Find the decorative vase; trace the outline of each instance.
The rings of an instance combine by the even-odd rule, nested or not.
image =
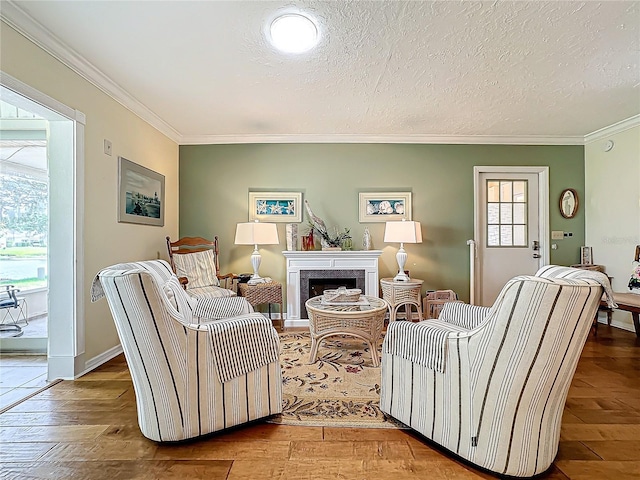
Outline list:
[[[312,229],[307,235],[302,236],[302,247],[303,251],[310,251],[315,249],[313,231]]]
[[[363,242],[363,249],[366,250],[370,250],[372,246],[371,237],[368,227],[364,229]]]

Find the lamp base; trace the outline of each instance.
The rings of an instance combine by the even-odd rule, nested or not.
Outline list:
[[[410,277],[405,273],[403,272],[399,272],[393,279],[394,282],[406,282],[410,281]]]
[[[404,249],[403,243],[401,243],[400,248],[396,255],[399,271],[398,269],[398,274],[394,277],[393,282],[409,282],[409,276],[405,273],[404,268],[407,259],[407,255]]]
[[[271,281],[271,279],[269,278],[258,277],[260,276],[257,277],[253,277],[248,280],[247,284],[251,285],[255,285],[263,283],[267,283]]]

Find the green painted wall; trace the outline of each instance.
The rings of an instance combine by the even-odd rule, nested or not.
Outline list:
[[[189,145],[180,147],[180,189],[179,228],[181,236],[195,235],[207,237],[219,236],[221,244],[221,271],[250,272],[250,246],[234,246],[235,224],[248,221],[248,191],[302,191],[314,211],[327,225],[351,229],[356,249],[360,249],[364,227],[369,227],[375,249],[383,250],[379,265],[381,277],[395,275],[397,245],[383,244],[384,223],[358,223],[358,193],[362,191],[411,191],[413,195],[413,219],[422,222],[424,243],[404,246],[409,256],[407,266],[412,276],[425,279],[425,289],[453,289],[466,301],[469,294],[469,253],[466,241],[473,237],[473,167],[477,165],[541,165],[550,167],[550,230],[570,231],[574,236],[557,242],[559,249],[551,251],[551,263],[568,265],[579,262],[579,247],[584,244],[584,209],[580,208],[575,219],[563,219],[558,210],[559,193],[565,188],[576,188],[580,199],[584,199],[584,148],[580,146],[439,145],[390,144],[250,144],[246,145]],[[261,246],[262,257],[261,274],[285,283],[285,260],[281,253],[285,248],[285,224],[279,224],[280,246]],[[306,212],[299,230],[306,232]]]

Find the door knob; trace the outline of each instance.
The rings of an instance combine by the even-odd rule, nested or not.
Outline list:
[[[534,253],[533,256],[534,259],[538,259],[541,258],[541,255],[537,253]]]

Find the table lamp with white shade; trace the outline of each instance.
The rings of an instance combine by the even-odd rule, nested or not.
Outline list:
[[[399,271],[393,280],[401,282],[405,281],[409,281],[409,276],[405,273],[404,268],[407,259],[407,255],[404,249],[404,243],[422,243],[422,235],[420,222],[410,221],[403,220],[401,221],[394,221],[386,222],[384,238],[383,242],[390,243],[400,243],[400,248],[396,255]]]
[[[261,261],[261,256],[257,245],[267,245],[278,244],[279,242],[276,223],[261,223],[257,220],[254,222],[238,223],[236,228],[235,245],[254,245],[254,250],[251,256],[251,262],[254,272],[248,283],[253,284],[263,283],[269,281],[259,276],[258,271]]]

